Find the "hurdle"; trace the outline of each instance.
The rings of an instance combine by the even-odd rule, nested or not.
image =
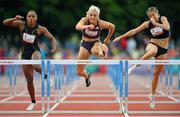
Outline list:
[[[122,64],[123,66],[123,62],[119,60],[50,60],[50,64],[53,65],[60,65],[62,70],[62,65],[67,65],[66,67],[71,71],[67,71],[66,69],[67,75],[66,73],[66,85],[68,85],[67,83],[68,83],[70,79],[69,80],[69,75],[76,74],[72,72],[75,71],[75,67],[73,65],[81,64],[94,65],[99,65],[103,64],[108,65],[115,65],[117,69],[117,72],[113,70],[111,72],[115,73],[113,78],[114,80],[115,85],[117,93],[119,89],[119,93],[117,94],[117,100],[118,100],[121,100],[117,102],[122,103],[123,98],[122,95],[123,97],[123,92],[126,92],[121,90],[123,90],[123,82],[122,84],[123,78],[122,80],[123,76],[123,72],[122,74],[123,69]],[[122,108],[121,106],[119,111],[121,112],[121,108]],[[120,99],[119,99],[119,95],[120,93]],[[57,74],[57,70],[56,73],[54,74]],[[54,67],[57,68],[57,67],[58,66]],[[49,70],[48,72],[50,72]],[[120,105],[122,105],[121,103]]]
[[[131,65],[165,65],[166,85],[166,96],[168,96],[168,93],[171,97],[172,95],[172,81],[173,83],[172,79],[173,81],[172,74],[172,65],[178,65],[178,87],[179,101],[180,103],[180,60],[128,60],[128,64]],[[125,70],[126,74],[125,72],[126,75],[128,71],[126,68]],[[125,91],[129,91],[126,89],[129,87],[125,87]],[[126,111],[128,114],[128,109],[129,108],[125,107],[127,109]],[[132,112],[132,111],[129,113],[139,113],[137,112]],[[128,103],[127,100],[126,103]],[[169,69],[170,67],[170,71]],[[168,78],[169,77],[171,78]]]
[[[113,69],[111,74],[114,74],[113,79],[112,79],[115,85],[116,92],[118,92],[118,97],[120,97],[120,99],[116,99],[120,101],[120,105],[124,105],[122,104],[123,102],[125,106],[123,113],[128,113],[128,66],[131,64],[154,65],[179,65],[178,68],[178,82],[179,98],[180,101],[180,61],[178,60],[142,60],[144,61],[136,60],[0,60],[0,65],[13,65],[32,64],[41,64],[42,72],[42,77],[41,81],[42,85],[41,86],[42,106],[42,113],[49,112],[50,110],[50,81],[51,69],[51,65],[55,65],[54,69],[55,79],[55,88],[57,92],[58,97],[54,100],[57,102],[59,102],[60,94],[59,95],[62,84],[61,80],[62,81],[65,74],[64,75],[64,70],[63,65],[70,65],[69,67],[71,68],[69,72],[71,73],[68,75],[72,75],[75,74],[71,72],[74,70],[74,69],[72,65],[82,64],[93,65],[105,64],[106,65],[113,65],[111,66],[117,68],[117,71],[113,71]],[[45,83],[44,79],[45,69],[47,65],[47,86],[45,89]],[[47,109],[45,109],[45,90],[47,90],[47,95],[46,93],[47,99]],[[64,76],[62,76],[60,78],[60,74]],[[169,73],[170,72],[167,72],[167,76]],[[125,99],[124,101],[122,100]]]
[[[16,76],[18,65],[29,65],[40,64],[42,69],[42,78],[43,76],[42,80],[42,84],[41,87],[43,91],[44,89],[44,69],[45,65],[44,61],[38,60],[0,60],[0,65],[6,65],[10,68],[8,70],[9,74],[8,72],[8,77],[11,79],[9,80],[10,86],[10,93],[12,96],[13,92],[12,92],[14,89],[14,94],[17,92],[15,92],[16,90],[16,86],[15,88],[16,84]],[[44,99],[44,92],[41,92],[42,100],[42,110],[43,114],[45,112],[44,103],[45,102]],[[13,69],[14,67],[14,71]],[[14,77],[14,81],[13,79]]]

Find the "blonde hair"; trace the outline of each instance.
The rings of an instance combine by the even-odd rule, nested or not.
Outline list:
[[[158,14],[159,14],[159,9],[158,11],[157,7],[149,7],[146,12],[147,16],[150,12],[154,12]]]
[[[89,9],[86,13],[87,13],[86,16],[88,17],[89,16],[91,12],[97,12],[97,14],[99,19],[100,9],[99,8],[93,5],[91,5]]]

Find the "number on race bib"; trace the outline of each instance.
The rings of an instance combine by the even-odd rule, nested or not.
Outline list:
[[[35,35],[27,34],[28,33],[23,33],[23,41],[33,44],[35,39]]]

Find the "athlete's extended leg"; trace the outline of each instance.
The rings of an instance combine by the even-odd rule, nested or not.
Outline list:
[[[152,83],[152,94],[149,95],[150,103],[150,107],[151,109],[155,109],[155,95],[154,97],[156,90],[157,86],[160,74],[163,69],[163,65],[155,65],[154,70],[153,78]],[[155,58],[157,60],[166,60],[167,56],[167,54],[162,54],[164,55],[161,55]]]
[[[148,44],[146,48],[146,52],[143,57],[140,58],[140,60],[148,60],[150,58],[155,56],[157,52],[158,49],[157,46],[150,43],[151,44]],[[128,69],[128,74],[131,74],[134,69],[139,66],[141,65],[134,65]]]
[[[77,75],[84,77],[86,81],[86,86],[88,87],[90,84],[90,79],[89,81],[90,76],[91,75],[87,73],[84,68],[85,68],[85,64],[77,64],[76,71]],[[80,47],[79,53],[77,58],[79,59],[77,60],[87,60],[89,58],[90,54],[87,50],[82,47]]]
[[[36,102],[35,97],[35,90],[34,92],[35,88],[34,90],[33,79],[33,70],[32,65],[23,65],[22,68],[23,66],[23,71],[26,78],[28,91],[31,98],[31,103],[27,109],[28,110],[33,110],[34,106]]]

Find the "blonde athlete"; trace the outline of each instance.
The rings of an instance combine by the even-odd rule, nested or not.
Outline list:
[[[146,13],[150,20],[143,23],[138,27],[129,31],[126,33],[114,39],[113,42],[119,41],[121,39],[125,37],[129,37],[134,35],[139,32],[147,28],[149,32],[151,35],[151,39],[149,43],[146,48],[146,52],[142,58],[139,59],[142,60],[146,60],[154,56],[155,60],[163,60],[167,59],[167,55],[169,39],[170,35],[170,26],[168,21],[166,17],[164,16],[160,16],[156,7],[151,7],[149,8],[148,8]],[[151,109],[155,109],[155,99],[154,97],[158,81],[159,77],[160,74],[163,68],[163,65],[155,65],[154,69],[154,73],[152,83],[152,94],[149,95]],[[138,65],[134,65],[128,70],[128,74],[130,74]]]
[[[115,27],[112,23],[99,19],[100,11],[101,10],[97,7],[92,5],[87,12],[87,13],[86,17],[84,17],[77,23],[76,28],[78,30],[82,31],[82,39],[80,49],[79,48],[78,60],[85,60],[89,59],[90,55],[93,54],[100,56],[104,56],[104,58],[107,58],[108,49],[107,47],[108,43],[109,45],[110,39],[115,29]],[[81,76],[85,78],[86,86],[89,87],[90,83],[90,74],[88,73],[84,70],[85,65],[79,64],[77,66],[77,75]],[[102,29],[108,29],[109,31],[107,36],[104,41],[104,44],[101,43],[100,38],[100,33]]]
[[[13,18],[9,18],[3,21],[3,24],[7,26],[14,27],[18,27],[19,30],[21,34],[22,40],[21,40],[23,47],[21,59],[27,59],[25,60],[36,59],[41,59],[41,55],[39,46],[38,45],[39,36],[42,35],[46,36],[52,43],[52,48],[51,52],[53,52],[57,51],[56,46],[56,41],[54,37],[52,35],[47,29],[47,28],[36,23],[37,19],[37,13],[33,10],[32,10],[27,13],[26,22],[25,22],[21,20],[23,17],[19,15],[17,15]],[[26,78],[28,91],[31,98],[31,103],[28,107],[27,110],[33,110],[34,107],[36,103],[35,96],[35,91],[33,83],[33,69],[40,73],[41,73],[41,69],[40,65],[22,65],[24,74]],[[48,75],[45,75],[45,79],[47,76]]]

